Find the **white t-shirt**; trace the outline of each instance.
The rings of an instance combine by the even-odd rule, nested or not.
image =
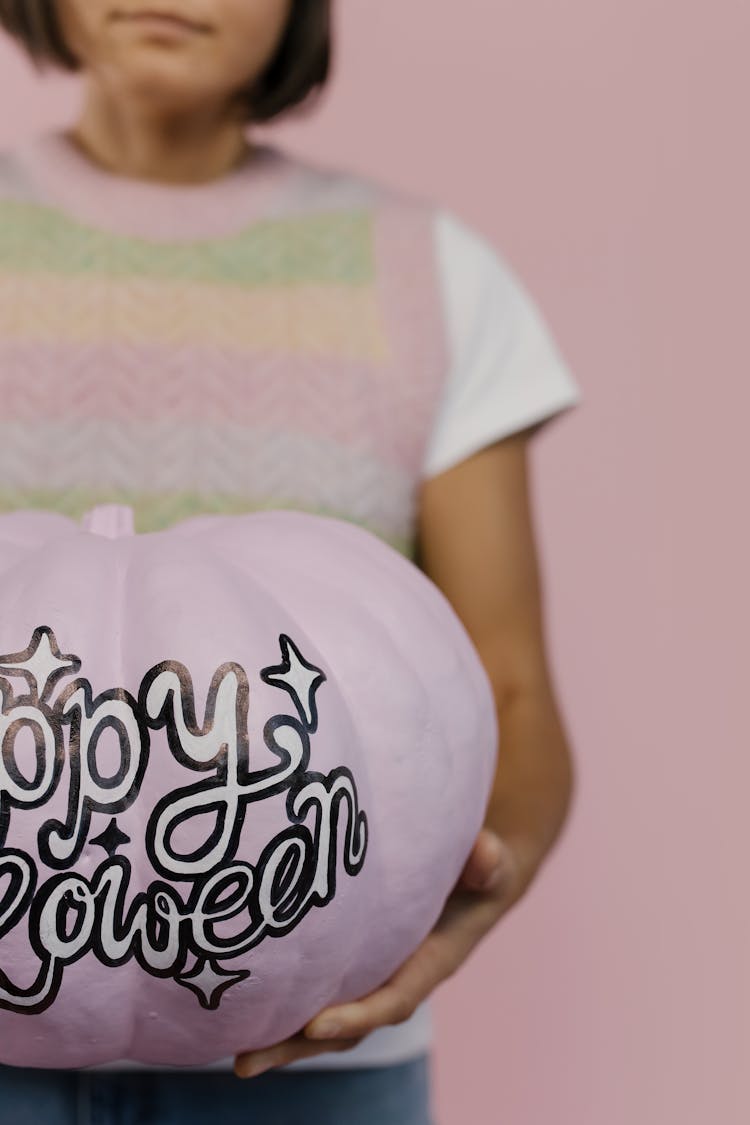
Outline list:
[[[424,461],[423,478],[434,476],[491,443],[534,424],[544,423],[581,400],[581,390],[561,355],[540,310],[507,261],[484,237],[447,209],[435,209],[435,236],[451,358],[451,365]],[[351,1050],[318,1054],[280,1068],[290,1070],[384,1065],[404,1061],[431,1049],[433,1030],[429,999],[405,1022],[376,1029]],[[89,1069],[145,1069],[141,1064],[123,1061]],[[233,1056],[198,1069],[233,1069]]]
[[[540,311],[513,268],[483,236],[452,213],[442,208],[436,212],[435,234],[452,362],[423,468],[426,479],[454,465],[485,446],[535,423],[549,421],[553,416],[580,401],[581,391],[565,362]]]

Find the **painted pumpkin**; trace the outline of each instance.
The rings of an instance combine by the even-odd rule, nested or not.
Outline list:
[[[191,518],[164,531],[134,535],[130,508],[103,504],[78,522],[50,511],[18,511],[0,516],[0,1061],[16,1066],[78,1067],[127,1058],[158,1065],[198,1065],[286,1038],[328,1004],[357,999],[383,983],[431,930],[481,828],[495,768],[498,732],[490,683],[469,636],[444,595],[417,567],[373,534],[343,520],[284,510]]]

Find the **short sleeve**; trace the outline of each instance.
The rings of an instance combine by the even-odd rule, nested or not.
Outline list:
[[[533,424],[543,423],[582,400],[581,390],[563,358],[538,307],[508,262],[477,232],[447,209],[434,209],[436,250],[449,348],[449,365],[425,455],[422,474],[426,478],[438,474],[489,444]]]

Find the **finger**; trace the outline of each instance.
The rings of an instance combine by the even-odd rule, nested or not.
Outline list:
[[[500,880],[509,860],[508,850],[503,840],[495,833],[484,827],[478,837],[462,871],[459,882],[468,888],[480,890],[485,888],[489,879],[494,876],[496,881]]]
[[[269,1048],[237,1055],[234,1061],[234,1072],[237,1077],[244,1078],[253,1077],[273,1067],[284,1066],[297,1059],[309,1057],[328,1052],[349,1050],[361,1042],[364,1036],[349,1038],[310,1041],[304,1034],[300,1033]]]
[[[314,1039],[318,1036],[329,1035],[344,1036],[368,1033],[380,1026],[402,1023],[410,1017],[418,1005],[443,980],[452,973],[463,958],[467,940],[456,940],[455,933],[448,936],[430,934],[418,948],[389,980],[377,990],[358,1001],[326,1010],[305,1026],[304,1033]]]
[[[345,1036],[370,1033],[378,1027],[404,1022],[437,985],[453,974],[483,937],[490,931],[506,907],[501,898],[496,901],[488,896],[477,900],[467,891],[450,896],[438,922],[421,944],[384,985],[358,1001],[322,1010],[302,1031],[313,1039],[319,1036]]]

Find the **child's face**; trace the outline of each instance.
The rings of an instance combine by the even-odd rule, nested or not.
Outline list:
[[[214,105],[249,83],[264,69],[284,33],[293,0],[55,0],[63,36],[92,79],[106,85],[107,91],[148,103],[151,108],[176,108],[191,105]],[[194,29],[135,17],[145,12],[176,16],[197,25]]]

